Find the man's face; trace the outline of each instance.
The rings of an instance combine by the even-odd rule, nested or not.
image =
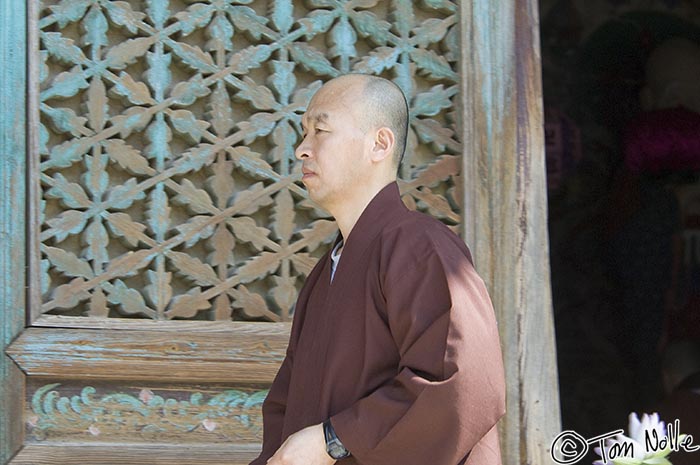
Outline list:
[[[361,115],[357,115],[361,106],[357,101],[361,94],[356,85],[344,83],[331,82],[319,90],[311,101],[307,110],[302,119],[302,125],[305,136],[295,152],[296,158],[302,161],[303,182],[307,188],[310,198],[329,211],[362,186],[362,175],[368,168],[366,155],[369,142],[368,134],[362,127]]]

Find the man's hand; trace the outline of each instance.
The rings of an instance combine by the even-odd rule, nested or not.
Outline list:
[[[322,424],[318,424],[303,429],[291,435],[268,461],[267,465],[331,465],[337,462],[326,453],[326,444]]]

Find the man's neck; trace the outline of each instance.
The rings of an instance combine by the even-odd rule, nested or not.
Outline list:
[[[375,196],[385,187],[392,182],[396,182],[396,179],[389,179],[379,183],[358,193],[354,193],[348,196],[347,202],[330,212],[334,217],[337,223],[345,243],[349,237],[352,230],[366,208]]]

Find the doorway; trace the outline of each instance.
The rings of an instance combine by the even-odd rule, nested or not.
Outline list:
[[[700,337],[700,263],[696,257],[697,217],[700,194],[698,127],[700,116],[698,76],[690,86],[694,59],[700,73],[700,3],[688,1],[607,1],[543,0],[540,5],[552,281],[563,430],[571,429],[588,438],[627,426],[629,413],[663,412],[674,383],[668,380],[670,370],[700,371],[700,359],[696,355]]]

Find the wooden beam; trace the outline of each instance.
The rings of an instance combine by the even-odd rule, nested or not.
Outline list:
[[[32,465],[36,464],[53,465],[84,463],[94,465],[170,465],[176,463],[180,465],[207,465],[221,463],[236,465],[245,465],[258,456],[261,449],[257,446],[225,446],[209,444],[187,444],[183,445],[161,444],[127,443],[111,444],[107,443],[99,445],[75,444],[45,445],[34,444],[25,446],[21,451],[9,464],[14,465]]]
[[[41,2],[34,0],[27,0],[27,78],[26,111],[27,131],[26,148],[27,152],[26,177],[26,242],[27,282],[26,319],[28,327],[41,313],[41,271],[40,235],[42,223],[41,218],[42,189],[40,183],[41,163],[40,148],[41,132],[40,93],[41,60],[39,40],[39,11],[41,7]]]
[[[0,413],[0,463],[5,463],[19,448],[23,440],[23,426],[20,419],[23,408],[23,375],[4,353],[4,348],[23,330],[25,319],[25,268],[26,262],[25,245],[26,167],[26,3],[12,0],[0,0],[0,110],[0,200]]]
[[[220,332],[227,333],[241,329],[247,334],[258,334],[262,337],[270,333],[288,336],[291,323],[267,323],[232,321],[184,320],[158,320],[127,318],[80,317],[56,315],[43,315],[31,324],[32,327],[57,328],[86,329],[136,330],[167,332],[187,332],[210,333]]]
[[[271,384],[284,357],[289,336],[289,324],[255,323],[237,323],[235,331],[204,332],[200,331],[159,331],[104,329],[29,328],[7,349],[7,353],[27,375],[63,379],[108,380],[135,380],[186,383],[195,382],[210,383]]]
[[[461,64],[463,108],[465,238],[474,253],[476,267],[487,284],[496,310],[505,362],[507,389],[507,413],[499,426],[504,465],[547,463],[549,443],[561,428],[550,282],[540,54],[537,5],[536,0],[513,0],[498,2],[475,0],[461,3],[463,51]]]

